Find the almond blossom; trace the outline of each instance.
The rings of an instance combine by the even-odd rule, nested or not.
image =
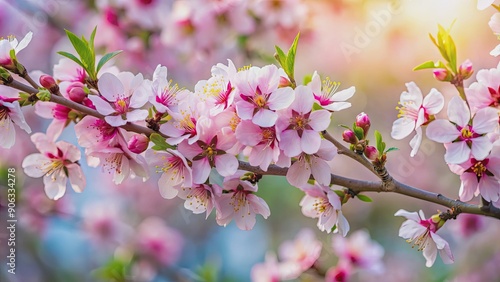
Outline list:
[[[31,40],[33,35],[33,34],[30,30],[20,42],[14,37],[10,37],[6,39],[0,38],[0,65],[9,68],[14,68],[13,64],[12,59],[10,54],[11,50],[14,50],[14,54],[18,54],[22,50],[27,47]]]
[[[486,135],[486,133],[493,132],[498,128],[498,110],[491,108],[485,108],[478,110],[476,114],[471,118],[471,114],[465,102],[459,97],[455,95],[449,103],[448,108],[448,116],[450,120],[439,119],[432,122],[427,129],[427,134],[428,138],[436,142],[445,143],[446,150],[445,161],[450,164],[459,164],[468,160],[471,154],[477,160],[483,160],[489,153],[492,148],[492,143]]]
[[[232,219],[234,219],[238,228],[242,230],[251,230],[256,222],[256,214],[261,214],[266,220],[270,213],[269,207],[264,200],[252,193],[257,192],[258,188],[257,184],[253,184],[248,181],[239,179],[245,174],[242,170],[233,175],[225,178],[223,184],[223,190],[228,192],[221,195],[218,201],[220,209],[215,221],[220,225],[226,226]]]
[[[146,153],[146,158],[148,161],[149,165],[154,166],[156,171],[162,174],[158,181],[160,193],[165,199],[171,199],[177,196],[178,190],[175,188],[186,187],[192,187],[192,171],[183,155],[176,150],[168,149],[165,151],[160,151],[148,150]]]
[[[60,198],[64,195],[66,188],[68,179],[74,191],[80,193],[85,187],[86,181],[81,168],[78,162],[81,157],[81,153],[77,147],[64,141],[60,141],[55,143],[47,136],[41,133],[36,133],[31,136],[32,141],[40,152],[27,156],[23,161],[22,166],[26,174],[31,177],[38,178],[43,176],[44,188],[47,195],[50,199],[56,200]]]
[[[276,66],[272,65],[267,65],[262,68],[252,67],[250,69],[239,72],[235,80],[235,85],[237,89],[236,95],[238,99],[235,103],[238,115],[243,120],[250,120],[257,125],[264,127],[269,127],[274,125],[278,117],[277,110],[284,109],[291,105],[295,97],[293,89],[289,87],[278,88],[280,77],[280,72]]]
[[[321,143],[321,137],[319,132],[327,129],[330,123],[331,113],[325,110],[320,110],[312,111],[314,100],[312,90],[306,86],[299,85],[295,90],[295,99],[291,105],[285,110],[280,111],[280,116],[276,125],[279,133],[278,138],[280,141],[280,147],[288,157],[294,157],[303,152],[307,154],[313,154],[319,151]]]
[[[302,199],[299,204],[302,208],[302,212],[305,216],[313,218],[319,218],[317,225],[320,230],[329,233],[334,229],[334,233],[339,232],[343,236],[345,236],[349,230],[349,225],[341,210],[341,202],[339,196],[328,186],[317,184],[312,185],[307,184],[300,188],[307,194]]]
[[[214,208],[218,211],[219,209],[218,199],[222,194],[222,187],[216,184],[195,184],[191,186],[185,186],[177,188],[179,198],[183,199],[185,200],[184,207],[189,210],[191,210],[194,214],[198,214],[206,212],[206,219],[209,216]]]
[[[155,70],[153,74],[153,80],[146,82],[150,85],[153,95],[149,95],[149,102],[154,106],[157,111],[161,113],[165,113],[169,110],[177,111],[177,106],[180,100],[182,100],[187,94],[188,96],[189,91],[179,88],[176,84],[172,85],[172,81],[167,80],[167,76],[168,72],[167,67],[162,66],[158,65]]]
[[[322,138],[320,148],[317,153],[311,155],[303,153],[298,156],[296,161],[289,167],[286,176],[287,181],[293,186],[298,187],[305,185],[312,175],[319,184],[325,185],[329,185],[331,181],[331,168],[327,162],[333,159],[337,154],[337,149],[333,144],[323,139]]]
[[[399,103],[402,107],[396,107],[399,111],[398,118],[393,124],[391,134],[392,138],[399,140],[408,136],[411,132],[415,130],[416,134],[409,143],[412,148],[411,154],[412,158],[417,152],[422,140],[422,131],[421,126],[428,124],[434,119],[434,115],[440,112],[444,106],[444,97],[440,92],[433,88],[424,99],[421,91],[414,82],[406,83],[408,91],[402,92]]]
[[[426,219],[422,211],[416,212],[409,212],[400,208],[395,214],[395,216],[402,216],[408,219],[402,224],[402,225],[399,231],[399,236],[407,240],[407,242],[412,243],[417,246],[419,251],[423,251],[423,255],[426,260],[426,266],[430,267],[434,264],[438,251],[444,263],[448,264],[453,263],[454,259],[448,243],[442,238],[436,234],[437,230],[441,227],[444,222],[436,215],[428,219]]]
[[[472,112],[475,113],[480,109],[488,107],[500,108],[500,65],[495,68],[487,69],[483,69],[478,71],[476,76],[477,82],[472,83],[469,87],[465,88],[465,93],[468,101],[471,107]]]
[[[25,120],[24,115],[21,109],[17,98],[11,98],[0,96],[0,130],[2,133],[0,137],[0,147],[8,149],[12,147],[15,143],[15,136],[16,136],[14,124],[15,124],[22,129],[28,133],[31,133],[31,129]]]
[[[296,236],[294,241],[285,241],[280,245],[278,253],[283,265],[287,264],[289,270],[296,270],[291,272],[287,275],[289,279],[296,278],[305,271],[312,267],[319,258],[321,253],[322,247],[321,241],[317,240],[313,230],[309,229],[302,229]]]
[[[460,175],[461,183],[459,195],[461,201],[470,201],[475,196],[481,194],[482,198],[491,202],[497,202],[500,198],[500,144],[495,146],[494,147],[488,156],[482,160],[478,160],[474,158],[471,158],[465,162],[459,165],[450,166],[452,171],[457,174]]]
[[[313,74],[312,79],[309,85],[311,88],[314,95],[315,102],[319,104],[323,109],[333,112],[339,111],[351,107],[351,103],[345,101],[354,95],[356,87],[352,86],[347,89],[342,90],[337,92],[337,91],[341,83],[332,82],[328,77],[322,82],[320,77],[315,70]]]
[[[124,125],[128,122],[132,122],[144,120],[148,114],[148,110],[138,109],[147,103],[148,97],[145,90],[141,85],[143,82],[142,74],[134,75],[128,72],[122,72],[116,76],[110,73],[105,73],[99,78],[98,87],[102,98],[92,94],[88,97],[93,103],[99,113],[105,116],[106,122],[115,127]]]

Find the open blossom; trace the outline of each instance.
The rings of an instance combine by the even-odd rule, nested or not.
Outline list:
[[[287,181],[293,186],[298,187],[305,185],[312,175],[319,184],[325,185],[329,185],[331,181],[331,169],[327,162],[333,159],[337,153],[336,147],[330,142],[322,139],[320,148],[317,153],[311,155],[303,153],[298,156],[296,161],[291,165],[287,172],[286,177]]]
[[[6,39],[0,38],[0,65],[7,67],[13,67],[13,63],[10,54],[11,50],[14,50],[16,55],[27,46],[30,42],[32,38],[33,34],[32,32],[28,32],[23,39],[19,43],[15,37],[10,37]]]
[[[105,73],[99,78],[98,85],[102,98],[92,94],[88,97],[93,103],[99,113],[105,116],[106,122],[113,126],[119,126],[124,125],[128,122],[132,122],[144,120],[148,114],[147,110],[140,109],[147,101],[148,97],[146,91],[141,85],[143,81],[142,73],[135,76],[131,73],[127,72],[122,72],[116,76],[110,73]]]
[[[231,176],[224,178],[223,189],[229,193],[223,193],[218,200],[220,209],[216,218],[218,225],[227,225],[233,218],[240,230],[248,230],[252,229],[256,222],[256,214],[260,214],[266,219],[270,214],[269,206],[267,204],[263,199],[252,193],[257,192],[258,188],[257,184],[253,184],[248,181],[241,180],[240,177],[243,176],[244,172],[240,171]]]
[[[36,133],[31,136],[31,141],[35,144],[40,153],[31,154],[24,159],[22,166],[26,174],[31,177],[38,178],[43,176],[44,187],[47,195],[50,199],[56,200],[62,197],[65,192],[68,178],[74,191],[78,192],[82,192],[85,187],[86,183],[82,170],[78,162],[81,156],[79,149],[75,146],[66,142],[62,141],[55,143],[45,135],[41,133]]]
[[[398,119],[393,123],[391,135],[394,139],[400,140],[408,136],[411,132],[415,130],[416,134],[410,142],[410,146],[412,147],[411,156],[413,157],[417,152],[422,140],[422,131],[421,126],[427,124],[432,120],[434,115],[441,111],[444,106],[444,97],[440,92],[433,88],[428,95],[424,98],[419,88],[414,82],[406,83],[408,91],[404,91],[401,95],[399,104],[402,106],[395,108],[399,110]]]
[[[469,87],[465,88],[465,92],[468,101],[471,107],[471,111],[474,113],[480,109],[488,107],[500,108],[500,65],[495,68],[487,69],[483,69],[478,71],[476,76],[477,82],[472,83]]]
[[[348,269],[361,269],[370,271],[374,273],[380,273],[384,271],[384,268],[382,260],[384,254],[384,250],[381,245],[371,239],[369,234],[363,230],[358,230],[351,234],[347,239],[340,236],[336,236],[332,237],[332,245],[334,253],[339,257],[340,263],[342,265],[349,265]]]
[[[465,162],[459,165],[450,166],[451,170],[456,174],[460,175],[461,183],[459,194],[461,201],[470,201],[475,196],[479,194],[487,201],[495,202],[500,199],[500,143],[499,145],[494,146],[489,155],[481,161],[474,158],[471,158]]]
[[[486,135],[486,133],[495,132],[498,127],[498,110],[491,108],[485,108],[478,110],[472,119],[471,124],[471,113],[463,100],[459,97],[455,95],[449,103],[448,108],[448,116],[450,120],[439,119],[432,122],[427,129],[427,134],[428,138],[436,142],[445,143],[446,150],[445,161],[450,164],[459,164],[468,160],[471,154],[477,160],[483,160],[489,153],[492,148],[492,143]]]
[[[332,82],[328,77],[322,82],[320,77],[315,70],[310,83],[309,84],[313,92],[315,100],[323,109],[333,112],[339,111],[351,107],[351,103],[345,101],[354,95],[356,87],[352,86],[347,89],[342,90],[337,92],[337,91],[341,83]]]
[[[321,241],[317,240],[313,230],[309,229],[302,229],[297,235],[294,241],[286,241],[281,244],[279,248],[279,256],[282,263],[288,265],[289,273],[287,276],[291,279],[295,278],[313,266],[320,256],[322,248],[322,244]]]
[[[349,229],[349,225],[341,210],[341,202],[339,196],[328,186],[317,184],[312,185],[307,184],[300,188],[307,194],[302,199],[299,204],[302,208],[302,212],[305,216],[313,218],[318,218],[318,228],[323,231],[331,232],[334,226],[336,226],[334,233],[339,232],[345,237]]]
[[[193,182],[199,184],[204,183],[208,178],[211,168],[215,167],[218,173],[224,176],[228,176],[234,174],[238,167],[238,161],[234,155],[226,153],[234,144],[234,139],[230,138],[221,132],[216,121],[207,117],[202,117],[197,124],[199,139],[195,144],[190,145],[186,140],[179,144],[178,149],[186,158],[192,161]]]
[[[165,151],[160,151],[150,150],[146,151],[146,158],[151,166],[153,166],[157,172],[162,174],[158,181],[158,185],[162,196],[167,199],[171,199],[178,195],[178,190],[175,188],[186,187],[192,187],[192,171],[183,155],[176,150],[168,149]]]
[[[15,124],[28,133],[31,133],[31,129],[25,120],[23,113],[21,109],[17,98],[11,98],[0,96],[0,132],[2,132],[0,139],[0,147],[8,149],[12,147],[15,143],[15,137],[16,135],[14,125]]]
[[[402,224],[402,225],[399,231],[399,236],[407,240],[407,242],[412,243],[417,246],[419,251],[423,251],[423,255],[426,260],[426,266],[430,267],[435,263],[438,251],[444,263],[448,264],[453,263],[454,259],[448,243],[436,233],[443,223],[437,215],[427,219],[421,210],[419,213],[415,212],[410,212],[401,209],[396,212],[394,216],[402,216],[408,219]]]
[[[215,184],[195,184],[190,186],[185,186],[177,188],[179,197],[185,200],[184,207],[189,210],[191,210],[194,214],[198,214],[206,212],[206,219],[210,215],[213,209],[219,210],[219,206],[217,201],[222,193],[222,189],[219,185]]]
[[[168,75],[167,67],[158,65],[155,70],[153,74],[153,79],[150,83],[151,90],[153,95],[149,95],[149,102],[154,106],[157,111],[161,113],[165,113],[169,110],[177,111],[177,106],[180,100],[182,100],[187,94],[188,96],[189,91],[179,88],[176,84],[172,85],[172,81],[167,80],[167,73]]]
[[[285,110],[280,111],[280,116],[276,125],[279,133],[280,147],[288,157],[294,157],[303,152],[307,154],[313,154],[319,151],[321,143],[321,137],[319,132],[327,129],[330,123],[331,113],[325,110],[312,111],[314,100],[313,94],[310,87],[299,85],[295,90],[295,99],[291,105]]]
[[[250,69],[239,72],[236,77],[235,82],[237,90],[236,94],[238,99],[236,102],[236,107],[238,115],[242,120],[250,120],[257,125],[264,127],[269,127],[274,125],[278,117],[277,110],[281,110],[287,108],[293,101],[295,97],[293,89],[289,87],[278,88],[280,77],[280,72],[276,66],[272,65],[267,65],[262,68],[252,67]]]

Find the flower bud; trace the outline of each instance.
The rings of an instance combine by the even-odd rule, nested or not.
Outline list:
[[[439,81],[444,81],[448,82],[452,80],[452,75],[448,70],[441,68],[437,68],[439,69],[434,69],[433,72],[434,78]]]
[[[471,61],[467,59],[467,60],[462,63],[459,67],[459,73],[463,79],[468,79],[473,73],[473,66]]]
[[[134,134],[128,143],[128,149],[134,153],[139,154],[143,152],[148,148],[149,142],[149,138],[143,135],[139,134]]]
[[[347,129],[342,133],[342,137],[345,142],[352,144],[357,144],[358,142],[358,140],[355,134],[352,130],[348,129]]]
[[[59,87],[53,77],[49,75],[42,75],[41,77],[40,75],[39,81],[41,85],[52,93],[56,93],[59,89]]]
[[[374,161],[378,158],[379,153],[375,146],[366,146],[364,152],[364,154],[369,160]]]
[[[279,88],[291,86],[292,85],[291,81],[288,78],[281,76],[280,75],[279,86],[278,86]]]
[[[370,119],[368,115],[366,113],[362,112],[363,113],[358,114],[356,118],[356,123],[355,121],[356,126],[360,127],[362,128],[364,132],[364,136],[366,137],[371,125]]]
[[[78,103],[82,103],[83,101],[87,96],[85,89],[86,86],[80,82],[74,82],[67,88],[67,92],[71,100]]]

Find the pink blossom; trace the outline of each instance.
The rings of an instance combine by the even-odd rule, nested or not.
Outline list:
[[[139,254],[151,259],[165,266],[171,265],[177,261],[182,254],[182,250],[184,241],[181,235],[178,231],[167,226],[162,219],[155,217],[150,217],[143,220],[137,228],[137,232],[135,241],[136,250]]]
[[[157,172],[162,174],[158,181],[158,185],[162,196],[167,199],[171,199],[178,195],[178,188],[183,187],[192,187],[192,171],[183,155],[176,150],[168,149],[165,151],[160,151],[150,150],[146,151],[146,157],[150,165],[154,167]]]
[[[259,0],[255,1],[252,1],[250,7],[253,13],[261,19],[266,27],[273,27],[280,26],[284,28],[292,28],[298,25],[302,19],[306,17],[308,9],[306,4],[299,0],[282,0],[274,1]]]
[[[278,88],[280,77],[279,71],[277,67],[273,65],[268,65],[262,68],[252,67],[247,70],[239,72],[235,80],[235,85],[237,89],[236,95],[238,99],[235,103],[238,115],[243,120],[250,120],[257,125],[264,127],[269,127],[274,125],[278,117],[277,110],[284,109],[291,105],[295,97],[293,89],[289,87],[282,88]]]
[[[252,267],[251,272],[251,281],[256,282],[278,282],[283,280],[283,278],[280,270],[281,266],[278,262],[275,253],[267,253],[265,258],[265,262],[256,264]]]
[[[17,102],[18,98],[8,98],[0,95],[0,130],[2,133],[0,137],[0,147],[8,149],[12,147],[15,143],[15,138],[16,134],[14,124],[15,124],[22,129],[28,133],[31,133],[31,129],[26,122],[18,101]]]
[[[16,55],[28,45],[32,38],[33,34],[30,30],[25,36],[19,43],[15,37],[10,37],[6,39],[0,39],[0,65],[10,68],[14,68],[10,53],[12,49]]]
[[[242,170],[233,175],[225,178],[222,189],[228,192],[221,195],[218,201],[220,209],[216,219],[218,224],[225,226],[234,218],[235,222],[239,229],[244,230],[248,230],[252,229],[256,222],[256,214],[261,214],[266,220],[270,213],[269,207],[266,202],[261,198],[253,194],[258,190],[257,184],[253,184],[247,181],[241,180],[240,178],[244,173]]]
[[[152,95],[149,96],[149,102],[155,107],[158,112],[162,113],[166,113],[168,109],[173,111],[177,111],[177,106],[180,100],[182,100],[189,93],[187,90],[181,89],[176,84],[172,85],[172,81],[167,80],[167,67],[162,66],[158,65],[155,70],[153,76],[153,80],[150,82],[148,81],[152,90]]]
[[[148,147],[149,143],[149,139],[147,136],[140,134],[134,134],[129,140],[127,145],[129,150],[134,153],[139,154],[145,151]]]
[[[145,89],[141,86],[143,82],[142,74],[134,76],[132,73],[122,72],[116,76],[110,73],[105,73],[99,78],[98,85],[102,98],[92,94],[88,97],[93,103],[99,113],[105,116],[106,122],[113,126],[119,126],[124,125],[128,122],[132,122],[144,120],[148,114],[147,110],[140,109],[147,101],[147,95]]]
[[[498,127],[498,110],[491,108],[484,108],[477,111],[470,124],[471,116],[470,111],[463,100],[456,96],[449,102],[448,109],[448,116],[450,120],[439,119],[432,122],[427,129],[427,134],[428,138],[436,142],[445,143],[446,147],[445,161],[450,164],[461,164],[469,159],[470,153],[476,160],[482,160],[487,156],[492,148],[492,143],[486,135],[486,133],[495,131]]]
[[[297,265],[294,277],[296,279],[299,275],[313,266],[320,256],[322,248],[322,243],[316,239],[314,232],[310,229],[302,229],[297,235],[294,241],[286,241],[281,244],[279,248],[279,256],[283,263],[292,264]],[[290,273],[288,276],[292,276]]]
[[[350,235],[348,239],[341,236],[336,236],[332,237],[332,245],[334,253],[339,257],[340,264],[349,265],[351,270],[356,268],[370,271],[377,274],[382,273],[384,270],[382,259],[384,254],[384,250],[381,245],[371,239],[368,233],[363,230],[358,230]]]
[[[286,174],[286,178],[291,185],[298,187],[305,185],[312,175],[319,184],[325,185],[329,185],[331,181],[331,169],[327,162],[328,161],[332,160],[337,153],[336,147],[328,141],[321,139],[320,148],[317,153],[311,155],[303,153],[298,156],[296,161],[291,165]]]
[[[80,152],[76,146],[63,141],[55,143],[45,135],[41,133],[36,133],[31,136],[32,141],[40,152],[27,156],[23,161],[22,166],[26,174],[31,177],[38,178],[43,176],[44,186],[47,196],[51,199],[57,200],[63,196],[65,192],[68,179],[72,187],[75,192],[82,192],[86,184],[85,178],[78,162],[81,156]]]
[[[313,94],[310,88],[306,86],[299,85],[295,90],[295,99],[291,105],[285,110],[281,111],[276,126],[279,132],[280,147],[287,157],[294,157],[303,152],[307,154],[314,154],[319,150],[321,143],[321,137],[319,132],[327,129],[330,123],[331,113],[325,110],[312,111],[314,100]]]
[[[444,106],[444,98],[442,94],[433,88],[423,100],[422,92],[414,82],[411,82],[406,84],[408,91],[404,91],[401,95],[399,104],[402,106],[395,108],[399,110],[398,119],[393,124],[391,135],[394,139],[400,140],[406,137],[415,129],[416,134],[410,142],[412,148],[411,157],[415,156],[421,143],[422,137],[422,133],[421,126],[426,124],[432,121],[434,115],[440,112]]]
[[[103,245],[110,244],[115,245],[123,242],[126,237],[127,233],[131,231],[120,219],[120,212],[117,206],[112,203],[99,202],[85,205],[82,210],[82,221],[83,228],[87,233],[91,239],[95,240],[99,244]]]
[[[234,140],[222,134],[217,124],[217,122],[207,117],[202,117],[198,122],[197,127],[199,139],[195,144],[191,145],[186,140],[179,144],[178,148],[179,152],[192,162],[193,178],[193,182],[199,184],[204,183],[208,178],[211,168],[215,167],[217,171],[223,176],[228,176],[234,174],[238,167],[238,161],[234,155],[226,153],[234,144]]]
[[[438,216],[436,221],[433,217],[426,219],[421,209],[419,213],[415,212],[410,212],[400,209],[395,214],[395,216],[402,216],[408,219],[402,224],[402,225],[399,231],[399,236],[407,240],[407,242],[417,245],[419,251],[423,251],[423,255],[426,260],[426,266],[431,267],[434,263],[436,259],[438,251],[444,263],[448,264],[453,263],[454,259],[448,243],[435,232],[439,229],[440,220]]]
[[[485,200],[495,202],[500,199],[500,144],[493,147],[493,148],[489,155],[484,160],[476,160],[475,158],[471,158],[465,162],[457,166],[452,167],[452,171],[460,176],[461,184],[459,195],[461,201],[470,201],[474,196],[481,195]]]
[[[261,127],[248,120],[243,120],[237,125],[235,134],[238,141],[243,145],[247,146],[246,152],[248,156],[249,163],[253,166],[259,166],[262,170],[266,171],[271,163],[275,163],[279,161],[280,154],[282,154],[278,144],[278,141],[276,133],[276,129],[274,126],[270,127]]]
[[[322,108],[327,110],[333,112],[339,111],[351,107],[351,103],[345,101],[354,96],[355,90],[354,85],[347,89],[342,90],[338,92],[337,91],[341,83],[332,82],[328,77],[322,82],[320,77],[315,70],[310,83],[309,84],[314,94],[315,102],[319,104]]]
[[[349,281],[350,277],[351,276],[353,271],[351,268],[350,264],[342,263],[338,263],[336,266],[329,268],[326,274],[325,278],[325,282],[345,282]]]
[[[87,74],[85,70],[79,65],[73,61],[68,58],[61,58],[57,64],[53,67],[54,78],[60,81],[64,81],[75,82],[85,83],[87,78]]]
[[[177,188],[179,197],[185,200],[184,207],[189,210],[191,210],[194,214],[198,214],[206,212],[206,219],[210,215],[213,209],[219,210],[219,205],[217,201],[222,194],[222,189],[219,185],[215,184],[195,184],[190,186],[182,186]]]
[[[95,148],[106,147],[110,144],[114,145],[115,144],[119,143],[119,140],[124,138],[121,134],[119,129],[110,125],[103,120],[90,116],[86,116],[74,126],[76,135],[79,145],[83,147],[88,149],[95,150]],[[123,144],[125,141],[123,140]]]
[[[302,199],[299,204],[302,208],[302,212],[305,216],[313,218],[319,218],[317,223],[318,227],[321,231],[327,231],[328,234],[334,229],[335,233],[340,231],[340,235],[345,236],[349,230],[349,225],[341,210],[341,202],[339,196],[328,186],[321,185],[317,183],[313,185],[307,184],[300,188],[307,194]]]
[[[472,83],[469,87],[465,88],[465,93],[468,101],[471,107],[472,113],[476,113],[480,109],[488,107],[493,107],[498,108],[500,105],[500,65],[495,68],[479,70],[476,76],[477,82]]]

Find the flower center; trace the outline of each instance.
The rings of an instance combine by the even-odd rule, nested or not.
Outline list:
[[[8,115],[8,108],[4,107],[5,106],[0,106],[0,121],[5,120],[3,119],[7,119]]]
[[[403,117],[408,118],[412,120],[417,120],[418,118],[418,114],[419,108],[416,107],[413,101],[408,101],[401,104],[401,102],[399,102],[397,103],[401,105],[401,107],[396,107],[396,111],[397,109],[399,112],[397,117],[399,118]]]
[[[340,83],[331,81],[329,77],[325,77],[327,78],[322,81],[322,91],[321,95],[317,96],[319,95],[314,94],[315,99],[319,101],[320,105],[324,106],[330,104],[334,101],[330,101],[331,98],[336,92],[340,86]]]
[[[257,94],[254,98],[254,102],[259,108],[263,108],[266,104],[266,100],[264,96],[259,94]]]
[[[44,171],[46,175],[51,176],[51,180],[55,182],[57,178],[57,174],[64,168],[64,163],[62,159],[52,159],[48,162],[43,164],[42,170]]]
[[[331,205],[327,199],[325,198],[316,198],[316,199],[313,205],[314,210],[318,212],[317,213],[318,216],[326,212],[330,209]]]
[[[468,139],[472,137],[473,136],[473,132],[467,127],[465,127],[461,130],[461,134],[464,139]]]
[[[498,107],[500,104],[500,85],[499,88],[496,90],[490,87],[488,87],[489,92],[492,99],[492,101],[489,106]]]
[[[425,248],[429,243],[430,236],[430,232],[429,229],[426,229],[426,231],[415,238],[414,237],[414,241],[412,239],[405,240],[409,243],[412,243],[412,240],[413,242],[412,247],[413,248],[416,246],[418,246],[418,251],[421,251],[425,249]]]
[[[243,190],[239,190],[234,192],[231,198],[232,201],[229,204],[234,207],[233,208],[234,212],[236,213],[243,207],[248,204],[247,203],[246,192]],[[250,212],[247,214],[250,215]]]
[[[128,99],[124,99],[120,98],[114,103],[115,105],[115,110],[120,114],[125,114],[128,110]]]
[[[471,168],[473,172],[478,176],[476,177],[482,177],[482,176],[487,170],[484,164],[480,161],[476,163],[471,167]]]
[[[105,158],[105,162],[103,165],[103,169],[104,169],[109,171],[107,172],[116,171],[116,173],[121,174],[122,172],[121,168],[122,166],[123,153],[112,153],[107,157]]]

